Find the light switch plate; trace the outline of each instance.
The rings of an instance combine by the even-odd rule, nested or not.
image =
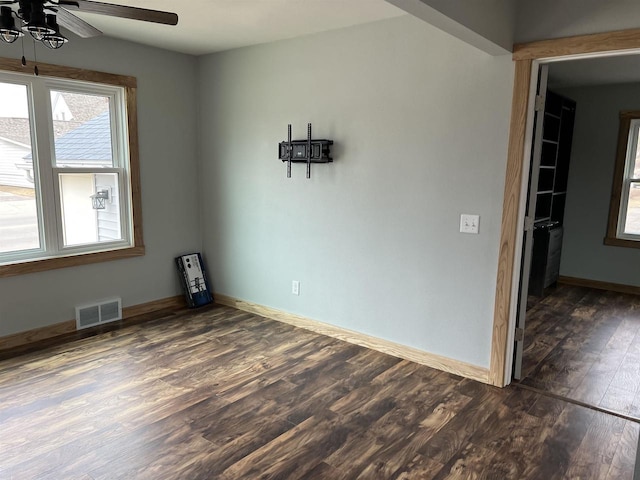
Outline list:
[[[465,214],[461,214],[460,223],[460,232],[464,233],[479,234],[479,223],[480,217],[479,215]]]

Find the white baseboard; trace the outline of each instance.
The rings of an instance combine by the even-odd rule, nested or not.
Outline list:
[[[0,352],[2,351],[35,343],[55,337],[72,333],[76,331],[76,319],[34,329],[6,336],[0,337]],[[157,311],[162,309],[173,308],[177,309],[185,307],[184,296],[180,295],[122,308],[123,321],[136,316]]]
[[[489,373],[488,369],[438,355],[426,352],[418,349],[343,328],[328,324],[304,317],[221,294],[215,292],[214,297],[216,303],[259,315],[268,318],[338,339],[407,360],[488,384],[489,380]]]

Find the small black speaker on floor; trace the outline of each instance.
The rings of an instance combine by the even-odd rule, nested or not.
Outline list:
[[[200,253],[193,253],[176,257],[176,262],[187,305],[191,308],[202,306],[212,302],[213,298],[207,278],[203,261]]]

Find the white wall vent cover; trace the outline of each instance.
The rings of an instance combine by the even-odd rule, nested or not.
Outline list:
[[[122,318],[121,298],[115,298],[96,303],[76,306],[76,327],[78,330],[86,328],[119,320]]]

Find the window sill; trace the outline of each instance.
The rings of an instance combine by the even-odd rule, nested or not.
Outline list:
[[[614,246],[630,248],[640,248],[640,241],[633,240],[623,239],[612,237],[605,237],[604,244],[610,246]]]
[[[145,254],[145,246],[135,246],[126,248],[114,250],[76,255],[64,257],[49,258],[5,265],[0,265],[0,278],[40,272],[56,269],[109,261],[140,256]]]

